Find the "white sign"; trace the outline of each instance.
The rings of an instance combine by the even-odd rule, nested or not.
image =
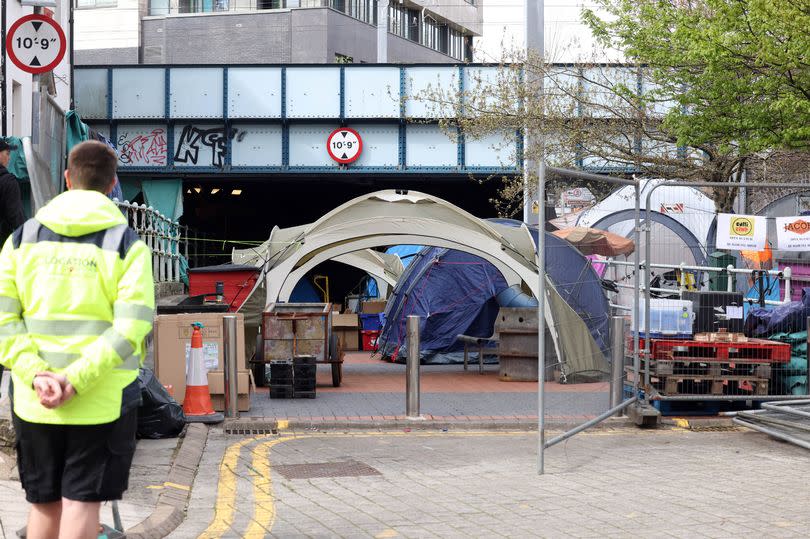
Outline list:
[[[593,201],[595,198],[588,188],[575,188],[564,191],[563,197],[566,202],[588,202]]]
[[[344,126],[333,131],[329,136],[327,140],[327,150],[331,158],[335,161],[341,164],[348,164],[354,162],[359,158],[362,151],[362,140],[358,132]]]
[[[752,250],[757,251],[763,250],[766,244],[767,230],[766,218],[762,216],[757,216],[726,214],[718,214],[717,221],[717,238],[716,245],[718,249]]]
[[[218,346],[216,342],[207,342],[203,344],[203,358],[204,364],[207,370],[216,370],[219,366],[218,357],[219,359]],[[190,354],[191,347],[190,343],[186,343],[185,351],[186,363],[186,372],[189,372]]]
[[[786,251],[806,251],[810,250],[810,217],[799,217],[776,217],[776,224],[778,249]]]
[[[65,35],[59,24],[49,17],[39,14],[32,14],[21,18],[14,23],[9,30],[6,40],[6,48],[10,60],[22,70],[32,74],[39,74],[51,71],[56,67],[65,55],[66,47],[66,40]]]

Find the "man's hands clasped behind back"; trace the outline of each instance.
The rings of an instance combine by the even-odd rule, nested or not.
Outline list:
[[[33,383],[33,386],[42,405],[46,408],[52,409],[62,406],[72,398],[75,394],[75,390],[65,376],[48,371],[36,373]]]

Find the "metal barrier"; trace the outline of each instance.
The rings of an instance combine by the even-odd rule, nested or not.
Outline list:
[[[538,244],[538,261],[540,284],[538,302],[538,431],[538,473],[544,474],[545,450],[625,410],[635,419],[642,414],[635,405],[638,400],[640,375],[638,316],[630,316],[630,331],[626,332],[624,320],[611,324],[610,312],[638,313],[640,308],[640,254],[638,249],[640,234],[640,193],[638,181],[542,166],[549,175],[566,180],[567,186],[576,181],[619,186],[626,191],[626,199],[635,201],[635,209],[630,211],[631,231],[635,243],[632,282],[636,293],[623,297],[624,302],[611,307],[606,300],[598,307],[580,302],[580,298],[593,297],[604,298],[601,280],[591,262],[564,240],[540,233]],[[558,416],[567,423],[575,416],[592,416],[595,406],[604,412],[553,438],[546,441],[547,415]],[[546,382],[558,378],[568,384],[583,383],[582,391],[546,391]],[[545,201],[545,180],[541,170],[537,199]],[[545,231],[545,213],[541,207],[539,231]],[[604,384],[593,391],[589,381]],[[624,353],[626,340],[634,344]],[[547,350],[546,338],[554,348]],[[625,382],[633,387],[625,390]],[[626,361],[632,354],[632,364]]]
[[[783,217],[807,227],[798,204],[781,209],[767,202],[779,201],[785,190],[808,190],[806,183],[763,183],[741,184],[672,181],[655,184],[646,194],[644,228],[644,308],[641,313],[643,341],[639,349],[643,366],[642,392],[635,394],[645,403],[658,401],[658,407],[674,412],[717,412],[745,402],[794,399],[807,393],[808,377],[806,358],[805,312],[800,304],[788,305],[801,297],[802,282],[810,283],[810,260],[801,259],[803,252],[790,253],[791,247],[780,245],[775,218]],[[731,187],[741,190],[734,207],[715,213],[706,192],[722,193]],[[655,213],[666,214],[689,232],[677,232],[678,226],[669,226]],[[761,202],[766,215],[759,215],[744,201]]]
[[[153,255],[153,274],[155,282],[177,282],[181,280],[180,270],[181,248],[181,227],[177,221],[172,221],[153,208],[143,204],[115,201],[127,217],[129,224],[152,251]],[[188,256],[188,243],[184,242],[186,260]]]

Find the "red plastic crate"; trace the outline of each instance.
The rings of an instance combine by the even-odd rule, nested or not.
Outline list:
[[[380,330],[361,330],[362,342],[362,351],[378,351],[378,339],[380,334]]]

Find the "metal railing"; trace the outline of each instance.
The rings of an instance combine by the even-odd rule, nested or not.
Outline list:
[[[188,228],[183,226],[163,215],[152,207],[127,201],[122,202],[115,200],[116,204],[121,208],[127,218],[129,225],[149,247],[153,254],[153,274],[155,282],[179,282],[181,278],[181,257],[188,259]],[[185,236],[181,233],[185,228]]]
[[[738,275],[749,276],[753,273],[764,273],[772,278],[779,279],[783,286],[784,296],[782,300],[765,300],[766,305],[778,306],[791,302],[792,286],[792,270],[789,266],[775,270],[753,270],[746,268],[737,268],[732,265],[724,267],[690,265],[684,264],[672,264],[654,263],[649,265],[649,269],[679,270],[681,276],[688,272],[694,272],[724,275]],[[685,280],[681,279],[678,284],[677,288],[655,287],[650,286],[650,292],[682,296],[684,292],[689,292],[689,287]],[[616,268],[621,267],[632,268],[635,264],[626,261],[611,259],[605,259],[597,262],[608,267]],[[734,279],[727,279],[725,288],[727,292],[733,292],[735,284]],[[616,282],[616,287],[635,290],[634,286]],[[646,261],[641,261],[641,270],[646,270],[648,266]],[[755,299],[745,298],[753,303],[757,303]],[[640,289],[643,293],[647,289],[642,285]],[[701,289],[701,283],[696,283],[697,289]]]

